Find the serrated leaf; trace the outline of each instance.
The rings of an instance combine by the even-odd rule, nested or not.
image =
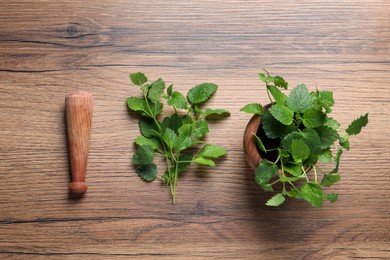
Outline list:
[[[257,146],[261,151],[265,153],[267,152],[265,147],[261,139],[254,133],[252,133],[254,136]]]
[[[305,112],[308,109],[312,106],[313,100],[313,99],[308,90],[304,84],[300,84],[292,90],[290,94],[287,99],[287,106],[293,110],[294,112],[301,113]]]
[[[133,84],[134,84],[138,86],[142,86],[143,84],[147,82],[147,78],[144,73],[139,72],[137,73],[131,73],[129,76]]]
[[[274,76],[266,75],[262,73],[259,73],[259,78],[268,85],[268,83],[274,83],[276,87],[277,86],[281,88],[287,89],[288,87],[288,83],[280,76]]]
[[[314,129],[307,128],[303,130],[302,129],[301,134],[303,138],[302,140],[309,146],[311,154],[316,155],[320,154],[321,152],[320,145],[321,147],[321,140],[318,134]]]
[[[366,126],[368,123],[368,113],[356,119],[350,124],[346,130],[346,132],[350,135],[356,135],[360,133],[362,128]]]
[[[286,125],[291,125],[293,121],[294,116],[294,112],[292,110],[285,106],[277,104],[275,104],[269,108],[269,111],[273,117],[283,124]]]
[[[314,128],[324,124],[325,122],[326,115],[320,110],[312,109],[307,109],[303,114],[303,123],[305,127],[310,128]]]
[[[163,104],[161,102],[157,101],[154,103],[149,104],[150,108],[150,110],[151,110],[154,117],[156,117],[161,113],[163,108]]]
[[[150,182],[154,180],[156,178],[157,174],[157,168],[155,164],[151,163],[151,164],[142,165],[138,165],[136,168],[136,171],[141,178],[146,181]]]
[[[285,105],[287,101],[287,96],[282,92],[275,86],[271,85],[268,85],[267,87],[271,94],[274,98],[276,103],[281,105]]]
[[[208,125],[207,121],[203,120],[197,120],[195,124],[195,128],[192,133],[193,137],[197,137],[198,138],[202,137],[208,133],[209,131]]]
[[[321,186],[328,187],[339,181],[341,177],[339,174],[334,174],[330,173],[332,174],[324,174],[324,175],[320,184]]]
[[[329,163],[332,161],[332,152],[329,148],[324,150],[323,150],[319,156],[318,159],[320,162]]]
[[[240,111],[250,114],[254,114],[263,115],[264,113],[264,111],[262,105],[258,103],[251,103],[241,108]]]
[[[297,127],[293,124],[287,126],[281,123],[272,116],[268,110],[262,117],[261,124],[264,131],[267,137],[272,139],[281,138],[283,137],[289,133],[297,129]]]
[[[334,118],[328,118],[328,116],[325,120],[325,121],[324,125],[336,130],[340,127],[340,126],[339,122],[333,119]]]
[[[153,136],[158,136],[158,127],[152,118],[140,118],[139,121],[139,127],[142,134],[143,135],[148,138],[155,137]]]
[[[294,159],[294,161],[299,162],[301,162],[308,158],[310,154],[310,150],[308,146],[303,141],[294,139],[291,144],[292,155]]]
[[[203,83],[201,84],[196,86],[190,89],[187,95],[187,97],[191,104],[197,104],[202,103],[209,99],[217,90],[218,86],[216,84],[210,83]]]
[[[148,138],[142,135],[136,138],[134,142],[138,145],[141,146],[145,145],[149,146],[155,150],[160,148],[160,142],[155,138]]]
[[[285,200],[285,197],[280,193],[279,193],[275,195],[269,199],[266,203],[267,206],[278,206],[282,204]]]
[[[231,113],[228,110],[224,109],[212,109],[206,108],[203,114],[204,114],[204,117],[207,117],[217,115],[221,115],[225,114],[229,115]]]
[[[194,158],[194,162],[198,163],[199,164],[206,165],[212,167],[216,166],[215,165],[215,162],[213,160],[199,156],[198,156]]]
[[[322,150],[325,149],[329,148],[337,139],[338,141],[339,136],[336,130],[327,126],[322,126],[315,128],[316,132],[317,132],[319,137],[320,137],[321,143],[320,147]]]
[[[160,78],[152,83],[149,89],[148,94],[148,98],[154,103],[158,101],[158,100],[164,92],[165,86],[165,82]]]
[[[167,101],[167,104],[174,107],[181,109],[187,109],[187,101],[185,97],[179,92],[178,91],[173,91]]]
[[[190,165],[193,158],[193,153],[189,152],[185,152],[181,154],[179,158],[178,169],[178,173],[183,173],[189,166]]]
[[[216,158],[227,154],[227,150],[222,147],[215,145],[211,144],[207,144],[200,150],[199,155],[203,157]]]
[[[290,133],[283,138],[281,143],[283,148],[287,150],[290,154],[292,152],[291,149],[291,145],[293,140],[302,140],[303,138],[301,132],[300,132],[295,131]]]
[[[339,137],[339,143],[344,149],[349,150],[350,148],[349,135],[347,135],[345,136]]]
[[[302,175],[302,170],[301,165],[291,164],[287,164],[285,165],[284,166],[284,171],[296,177],[297,177]]]
[[[136,112],[139,112],[141,115],[150,117],[150,113],[147,106],[146,102],[143,98],[133,97],[129,97],[127,100],[127,102],[128,108]]]
[[[335,104],[333,97],[333,92],[329,91],[319,91],[319,102],[321,106],[325,109],[326,113],[330,113],[332,111],[331,107]]]
[[[146,165],[152,163],[154,158],[154,152],[153,148],[147,145],[143,145],[138,148],[132,158],[134,164],[139,165]]]
[[[176,133],[172,129],[168,128],[166,128],[162,137],[163,140],[169,148],[174,149],[178,141],[178,137]]]
[[[265,159],[260,162],[260,163],[258,167],[256,168],[255,173],[255,180],[257,184],[261,186],[265,191],[270,190],[268,185],[267,187],[267,185],[271,178],[279,176],[278,175],[278,169],[277,165],[272,163]]]
[[[300,191],[300,193],[302,196],[302,198],[308,202],[313,206],[318,208],[322,207],[323,199],[323,192],[321,187],[319,184],[312,182],[306,182],[302,187]]]
[[[330,194],[325,194],[324,197],[326,199],[332,203],[336,202],[338,198],[338,194],[336,193],[332,193]]]
[[[161,132],[164,133],[167,128],[168,128],[172,130],[177,134],[179,129],[183,124],[184,117],[179,116],[177,113],[175,113],[170,116],[165,117],[162,122],[161,125]]]
[[[330,172],[332,173],[338,173],[339,169],[341,154],[342,156],[343,150],[341,148],[337,148],[337,152],[334,158],[334,160],[336,164],[335,168]]]

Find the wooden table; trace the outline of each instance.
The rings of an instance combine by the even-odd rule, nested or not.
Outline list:
[[[332,259],[359,258],[390,259],[390,163],[388,159],[390,142],[390,6],[388,1],[367,0],[317,1],[172,1],[25,1],[1,0],[0,8],[0,258],[31,259],[125,258],[198,259],[212,258],[227,259]],[[250,116],[239,111],[240,107],[251,102],[267,102],[266,93],[256,74],[263,68],[284,76],[292,86],[305,82],[312,91],[316,87],[334,91],[336,106],[332,114],[345,126],[357,116],[369,111],[370,123],[360,136],[353,138],[351,150],[343,155],[341,166],[342,181],[331,190],[341,193],[337,204],[326,203],[322,209],[314,209],[302,201],[291,201],[278,208],[265,207],[264,203],[268,197],[254,182],[253,174],[245,162],[242,147],[243,130]],[[218,92],[209,103],[209,107],[223,107],[232,111],[229,118],[213,123],[207,141],[227,147],[230,154],[215,168],[192,167],[179,181],[177,205],[171,205],[168,189],[160,182],[145,183],[136,174],[130,158],[134,151],[133,139],[138,135],[137,117],[126,108],[126,98],[138,94],[137,88],[131,86],[128,73],[142,71],[152,79],[162,78],[184,92],[197,84],[208,81],[219,84]],[[73,90],[91,91],[95,99],[87,178],[89,189],[85,197],[80,200],[68,199],[69,169],[64,116],[64,97]]]

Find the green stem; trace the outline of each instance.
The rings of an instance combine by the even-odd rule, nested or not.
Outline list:
[[[302,169],[304,174],[307,181],[307,182],[311,182],[310,181],[305,170],[303,166],[302,165]]]
[[[316,168],[315,165],[312,165],[314,172],[315,182],[318,183],[317,174]]]

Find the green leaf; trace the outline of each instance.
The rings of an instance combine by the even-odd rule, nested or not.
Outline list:
[[[145,83],[147,82],[147,78],[143,73],[139,72],[138,73],[134,73],[130,74],[130,78],[133,84],[138,85],[136,86],[141,86]]]
[[[152,118],[140,118],[139,121],[139,127],[142,134],[143,135],[148,138],[152,137],[160,135],[159,134],[158,127]]]
[[[332,161],[332,152],[329,147],[328,149],[323,150],[319,156],[318,159],[320,162],[329,163]]]
[[[149,146],[154,149],[159,149],[160,147],[160,142],[155,138],[148,138],[142,135],[140,136],[139,136],[135,139],[135,143],[140,146],[146,145]]]
[[[266,75],[262,73],[259,73],[259,78],[268,85],[268,83],[274,83],[276,87],[277,86],[281,88],[287,89],[288,87],[288,83],[280,76],[274,76]]]
[[[139,112],[141,115],[150,117],[150,113],[147,106],[146,102],[143,98],[133,97],[129,97],[127,100],[127,102],[128,108],[136,112]]]
[[[265,147],[262,141],[261,141],[260,137],[258,137],[255,133],[251,133],[253,134],[258,148],[265,153],[267,152]]]
[[[277,104],[275,104],[269,108],[269,111],[273,117],[283,124],[286,125],[291,125],[293,121],[294,116],[294,112],[292,110],[285,106]]]
[[[176,145],[178,142],[178,137],[176,133],[172,129],[168,128],[167,128],[165,130],[162,138],[164,142],[165,142],[168,147],[172,149],[176,147]]]
[[[309,146],[311,154],[317,155],[321,153],[321,149],[320,148],[321,144],[321,140],[318,134],[314,129],[307,128],[303,130],[302,129],[301,134],[303,138],[302,140]]]
[[[368,113],[356,119],[350,124],[346,130],[346,132],[350,135],[356,135],[360,133],[362,128],[366,126],[368,123]]]
[[[264,113],[263,107],[258,103],[251,103],[241,108],[240,111],[250,114],[254,114],[263,115]]]
[[[340,126],[339,122],[333,119],[334,118],[329,118],[327,117],[325,121],[324,125],[336,130],[340,127]]]
[[[306,182],[302,187],[300,192],[304,200],[305,200],[311,204],[313,206],[318,208],[322,207],[323,199],[323,192],[321,187],[319,184],[312,182]]]
[[[277,87],[272,85],[268,85],[267,87],[270,92],[274,98],[276,103],[281,105],[285,105],[287,101],[287,98],[285,94],[280,91]]]
[[[326,115],[320,110],[312,109],[307,109],[303,114],[303,123],[305,126],[306,127],[310,128],[314,128],[324,124],[325,122]]]
[[[167,95],[170,96],[172,95],[173,84],[171,84],[167,89]]]
[[[255,173],[255,180],[257,184],[261,186],[264,190],[270,190],[268,189],[267,188],[266,184],[267,185],[271,178],[279,176],[278,175],[278,169],[277,165],[272,163],[265,159],[260,162],[260,163],[258,167],[256,168]]]
[[[197,120],[195,123],[195,128],[192,133],[193,137],[198,137],[198,138],[202,137],[208,133],[209,131],[208,125],[207,121],[203,120]]]
[[[336,164],[335,168],[330,172],[332,173],[338,173],[339,169],[341,154],[342,156],[343,150],[341,148],[337,148],[337,152],[334,158],[334,160]]]
[[[302,170],[301,165],[291,164],[287,164],[285,165],[284,166],[284,171],[296,177],[300,177],[302,174]]]
[[[345,136],[339,137],[339,143],[344,149],[349,150],[350,148],[349,135],[347,135]]]
[[[165,82],[160,78],[151,84],[150,89],[149,87],[148,98],[154,103],[158,101],[158,100],[164,92],[165,86]]]
[[[316,128],[315,129],[319,136],[321,140],[321,144],[320,147],[322,150],[325,149],[329,148],[337,139],[338,141],[339,136],[336,130],[332,128],[325,126],[321,126]]]
[[[266,205],[269,206],[278,206],[282,204],[285,200],[285,197],[280,193],[279,193],[275,195],[266,202]]]
[[[333,92],[329,91],[319,91],[319,102],[321,106],[325,109],[326,113],[330,113],[332,111],[331,107],[335,104],[333,97]]]
[[[313,99],[308,90],[304,84],[300,84],[292,90],[290,94],[287,99],[287,106],[293,110],[294,112],[301,113],[305,112],[308,109],[312,106],[313,100]]]
[[[215,115],[221,115],[225,114],[229,115],[230,114],[228,110],[224,109],[212,109],[206,108],[204,112],[204,117],[214,116]]]
[[[293,157],[296,162],[301,162],[309,157],[310,153],[310,150],[308,146],[303,141],[294,139],[295,140],[292,140],[291,148]]]
[[[178,91],[173,91],[167,101],[167,104],[174,107],[181,109],[187,109],[187,101],[185,97],[179,92]]]
[[[288,134],[288,133],[292,132],[298,128],[293,124],[287,126],[281,123],[272,116],[268,110],[262,117],[261,121],[262,127],[267,137],[272,139],[281,138]]]
[[[178,172],[181,173],[183,173],[188,167],[190,165],[193,158],[193,153],[189,152],[185,152],[181,154],[179,158],[178,168]]]
[[[339,174],[324,174],[323,178],[320,184],[321,186],[328,187],[339,181],[341,177]]]
[[[150,182],[154,180],[156,178],[157,174],[157,168],[155,164],[151,163],[152,164],[139,165],[136,167],[136,171],[141,178],[146,181]]]
[[[216,158],[227,154],[227,150],[219,146],[211,144],[207,144],[200,150],[199,155],[203,157]]]
[[[216,91],[218,87],[216,84],[210,83],[203,83],[201,84],[196,86],[190,89],[187,95],[188,99],[189,100],[191,104],[197,104],[202,103],[209,99]]]
[[[293,140],[302,140],[303,138],[301,132],[300,132],[295,131],[288,134],[283,138],[281,143],[283,148],[289,152],[290,153],[292,153],[291,149],[291,145]]]
[[[201,156],[198,156],[194,158],[194,162],[198,163],[199,164],[206,165],[212,167],[216,166],[215,165],[215,162],[213,160],[206,158],[205,158]]]
[[[161,102],[157,101],[154,103],[149,104],[150,108],[150,110],[151,110],[154,117],[156,117],[161,113],[163,108],[163,104]]]
[[[338,194],[336,193],[332,193],[330,194],[325,194],[324,197],[326,199],[332,203],[336,202],[338,198]]]
[[[153,161],[154,156],[154,152],[153,148],[147,145],[143,145],[138,148],[132,158],[134,164],[139,165],[146,165],[152,163]]]
[[[182,127],[184,119],[185,118],[180,116],[176,113],[175,113],[170,116],[168,116],[164,118],[162,123],[161,124],[161,131],[163,134],[168,127],[176,133],[178,133],[179,128]]]

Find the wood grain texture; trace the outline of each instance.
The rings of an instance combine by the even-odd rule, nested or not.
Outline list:
[[[390,89],[390,2],[377,0],[300,1],[204,1],[76,1],[2,0],[0,7],[0,258],[25,259],[65,259],[150,258],[173,259],[338,259],[359,258],[390,259],[390,182],[389,175]],[[268,102],[256,74],[264,67],[273,73],[284,75],[291,85],[306,83],[310,89],[320,88],[334,91],[336,106],[332,114],[344,125],[365,112],[370,112],[370,123],[360,136],[353,138],[351,150],[343,155],[341,166],[342,181],[331,190],[340,193],[339,202],[315,209],[300,201],[290,201],[279,208],[267,208],[264,204],[269,195],[263,193],[255,183],[253,175],[246,163],[242,149],[242,135],[250,116],[239,112],[239,108],[250,102]],[[134,150],[133,140],[139,133],[136,115],[128,112],[125,102],[127,97],[138,94],[137,89],[129,85],[128,73],[143,70],[152,80],[161,77],[183,92],[201,82],[210,81],[219,85],[218,92],[209,103],[210,107],[230,109],[230,118],[212,124],[208,141],[228,147],[229,155],[214,169],[192,166],[179,181],[176,206],[170,204],[169,191],[158,181],[147,184],[136,175],[130,157]],[[88,165],[88,193],[80,200],[68,199],[69,168],[64,113],[64,97],[74,90],[88,91],[94,95],[94,113]]]

